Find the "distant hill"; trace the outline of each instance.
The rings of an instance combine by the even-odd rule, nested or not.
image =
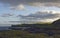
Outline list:
[[[52,24],[56,26],[60,26],[60,19],[57,20],[52,23]]]

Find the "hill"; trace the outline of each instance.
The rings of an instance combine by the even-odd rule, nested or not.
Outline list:
[[[56,26],[60,26],[60,19],[57,20],[52,23],[52,24]]]

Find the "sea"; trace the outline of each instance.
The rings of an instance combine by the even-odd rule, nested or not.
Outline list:
[[[10,30],[9,27],[11,27],[11,24],[0,24],[0,31],[9,30]]]

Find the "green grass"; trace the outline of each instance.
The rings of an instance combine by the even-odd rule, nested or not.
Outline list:
[[[43,38],[47,36],[46,34],[40,33],[29,33],[25,31],[13,30],[9,31],[6,31],[0,32],[0,37],[3,38]]]
[[[47,34],[43,33],[30,33],[26,31],[14,30],[10,30],[12,31],[1,31],[0,34],[0,38],[49,38],[49,36]],[[60,38],[60,35],[58,36],[55,35],[56,38],[58,38],[56,37]],[[53,35],[52,37],[54,37]]]

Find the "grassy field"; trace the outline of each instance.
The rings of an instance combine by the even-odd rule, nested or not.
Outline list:
[[[56,35],[50,36],[46,35],[48,34],[40,33],[30,33],[26,31],[15,30],[12,30],[8,31],[1,31],[0,34],[0,38],[54,38],[52,37],[56,38],[60,38],[60,35],[54,34]]]

